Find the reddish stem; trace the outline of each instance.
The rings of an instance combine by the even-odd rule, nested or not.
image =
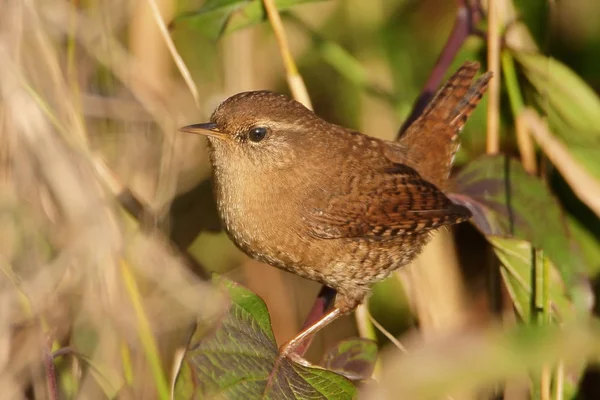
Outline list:
[[[466,39],[474,32],[474,28],[481,18],[481,13],[479,7],[473,4],[468,0],[457,0],[458,5],[455,22],[449,37],[431,73],[420,94],[414,104],[411,113],[402,125],[398,134],[399,139],[405,131],[422,113],[427,105],[431,100],[439,87],[450,65]]]
[[[54,363],[54,359],[48,347],[43,349],[44,353],[43,357],[44,359],[44,364],[46,379],[48,394],[48,398],[51,400],[59,400],[58,385],[57,383],[56,370]]]

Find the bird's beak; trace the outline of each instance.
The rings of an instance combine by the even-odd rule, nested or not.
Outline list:
[[[198,134],[213,137],[220,139],[226,139],[229,137],[222,132],[219,131],[215,123],[202,123],[198,124],[194,124],[183,127],[178,130],[187,133]]]

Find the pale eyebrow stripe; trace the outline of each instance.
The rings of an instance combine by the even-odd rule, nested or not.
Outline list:
[[[261,126],[265,126],[270,128],[274,128],[286,130],[294,130],[298,128],[298,124],[291,123],[285,122],[278,122],[266,120],[261,120],[254,124],[253,127]]]

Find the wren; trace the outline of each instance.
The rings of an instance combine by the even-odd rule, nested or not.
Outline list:
[[[267,91],[255,91],[236,94],[219,105],[207,123],[185,126],[182,131],[206,135],[209,142],[210,157],[213,168],[218,209],[227,234],[243,252],[255,259],[333,288],[337,293],[333,309],[282,347],[281,355],[290,355],[302,341],[340,316],[350,312],[364,299],[372,285],[388,277],[390,273],[412,261],[418,254],[436,229],[465,221],[472,216],[467,208],[453,203],[441,190],[447,182],[453,158],[458,146],[458,134],[485,91],[492,74],[488,72],[473,83],[479,64],[467,61],[442,87],[421,115],[397,142],[381,140],[325,121],[298,102],[283,95]]]

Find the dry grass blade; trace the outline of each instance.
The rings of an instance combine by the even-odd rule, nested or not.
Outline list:
[[[307,108],[312,109],[312,105],[304,81],[299,73],[291,53],[281,19],[274,0],[263,0],[264,5],[278,43],[280,53],[283,59],[288,83],[294,99],[305,105]]]
[[[155,0],[147,0],[151,8],[156,23],[174,61],[194,99],[196,106],[199,107],[199,95],[191,74],[188,69],[176,48],[170,36],[166,25],[161,15],[160,10]]]
[[[576,195],[592,210],[600,217],[600,182],[588,173],[585,169],[570,153],[567,147],[556,138],[550,131],[548,126],[534,110],[528,109],[523,112],[523,119],[528,126],[531,133],[548,158],[561,173]]]
[[[522,114],[521,114],[516,117],[515,124],[517,141],[521,157],[521,161],[526,171],[533,175],[537,174],[537,163],[534,145],[526,123],[524,122]]]
[[[67,396],[96,398],[116,396],[125,387],[137,398],[159,397],[168,398],[167,372],[162,370],[162,365],[170,365],[168,346],[165,336],[180,330],[187,332],[191,323],[206,310],[221,303],[212,294],[211,288],[187,270],[163,236],[140,231],[137,225],[120,207],[117,196],[125,187],[102,157],[102,150],[91,146],[98,143],[97,120],[86,120],[79,102],[94,87],[89,74],[78,73],[77,80],[63,67],[62,59],[71,63],[105,61],[108,71],[123,80],[123,86],[135,89],[135,97],[166,132],[173,125],[174,113],[165,106],[167,99],[143,84],[131,85],[137,67],[128,53],[99,21],[111,10],[99,7],[84,18],[62,1],[27,1],[6,4],[0,17],[0,136],[2,189],[0,193],[0,262],[5,273],[0,275],[0,382],[4,396],[19,398],[32,387],[35,397],[43,397],[47,387],[55,382],[37,372],[54,369],[48,362],[48,343],[55,341],[74,350],[73,354],[84,366],[75,373],[57,364],[59,391]],[[68,59],[65,38],[74,34],[90,54]],[[111,128],[122,126],[119,119],[108,121],[101,133],[112,134]],[[134,134],[139,125],[129,125],[127,134]],[[71,379],[73,386],[67,389],[62,378]],[[126,263],[127,269],[120,275],[119,262]],[[77,24],[67,23],[70,19],[77,16]],[[114,44],[112,48],[102,47],[107,42]],[[135,325],[136,315],[143,330]],[[4,352],[5,345],[10,345],[10,351]],[[53,13],[44,12],[50,6]]]
[[[142,297],[134,276],[129,265],[126,261],[120,260],[122,278],[134,308],[138,323],[138,332],[140,340],[144,348],[145,353],[152,370],[154,381],[158,390],[159,398],[165,400],[169,398],[169,391],[166,378],[162,369],[158,353],[158,347],[154,338],[143,303]]]
[[[514,59],[509,51],[504,50],[501,57],[502,63],[502,71],[504,75],[505,84],[515,121],[515,126],[517,142],[522,163],[525,170],[533,175],[537,174],[537,162],[534,144],[528,131],[526,125],[523,121],[521,113],[524,108],[524,103],[522,98],[515,67]]]
[[[129,90],[154,119],[164,132],[174,132],[177,126],[173,120],[173,109],[166,99],[162,98],[154,83],[147,80],[145,76],[136,72],[145,68],[139,64],[116,38],[112,36],[105,31],[101,20],[79,13],[77,17],[79,21],[76,37],[77,41],[88,54],[109,69],[125,87]],[[51,24],[53,28],[64,34],[68,33],[66,26],[71,9],[62,3],[54,2],[53,12],[47,22]],[[164,87],[171,85],[163,82]]]
[[[373,325],[397,348],[404,353],[408,352],[407,351],[406,347],[376,320],[373,316],[369,314],[369,317]]]
[[[486,152],[489,154],[497,154],[500,150],[500,83],[501,79],[500,68],[500,49],[501,39],[500,32],[501,28],[500,23],[501,19],[499,13],[499,9],[497,0],[488,0],[488,70],[492,72],[494,77],[489,84],[488,94],[487,141]]]

